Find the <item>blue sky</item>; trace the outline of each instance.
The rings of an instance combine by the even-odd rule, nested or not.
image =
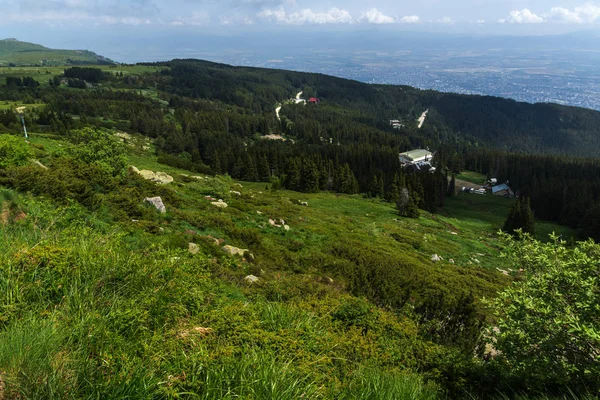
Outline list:
[[[549,33],[600,28],[600,2],[590,2],[571,0],[379,0],[366,1],[344,0],[105,0],[1,0],[2,10],[0,17],[0,28],[2,32],[12,29],[43,33],[53,29],[73,29],[116,30],[135,27],[152,27],[175,32],[179,29],[214,30],[283,29],[287,27],[312,26],[321,28],[344,27],[348,29],[356,29],[361,26],[383,26],[415,30],[480,31],[484,33]]]

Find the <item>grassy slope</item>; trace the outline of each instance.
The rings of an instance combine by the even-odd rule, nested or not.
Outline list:
[[[439,397],[434,386],[424,383],[423,378],[436,378],[444,348],[416,337],[417,325],[410,318],[368,305],[368,317],[358,322],[343,322],[344,311],[365,303],[345,293],[345,278],[319,264],[331,262],[329,249],[343,242],[387,255],[392,269],[396,260],[405,260],[438,274],[439,286],[447,285],[444,273],[480,295],[491,296],[511,281],[494,269],[506,262],[498,257],[500,246],[494,234],[503,220],[509,200],[483,196],[462,196],[449,200],[446,213],[438,215],[424,214],[417,220],[399,218],[390,204],[377,200],[325,193],[305,194],[288,191],[267,192],[263,183],[238,183],[222,177],[196,181],[180,175],[190,173],[156,163],[146,138],[134,137],[127,142],[131,149],[130,162],[138,167],[171,173],[176,181],[167,186],[180,196],[177,205],[167,202],[168,214],[156,220],[162,230],[145,231],[140,222],[106,224],[104,209],[92,214],[77,206],[59,207],[2,189],[0,201],[11,206],[10,214],[17,217],[19,209],[27,213],[26,220],[0,226],[0,287],[4,293],[0,338],[0,375],[10,392],[36,398],[152,396],[172,397],[191,391],[209,398],[312,398],[431,399]],[[206,235],[224,239],[226,244],[250,248],[256,258],[254,264],[224,254]],[[47,152],[59,151],[63,143],[32,134],[31,143]],[[207,195],[223,198],[230,206],[221,211],[210,204],[203,196]],[[268,218],[284,219],[291,230],[269,226]],[[195,257],[187,252],[188,241],[197,242],[202,250]],[[242,279],[249,273],[260,277],[259,283],[250,285]],[[253,232],[261,240],[255,243],[239,232]],[[436,265],[429,259],[435,252],[445,259]],[[309,207],[297,205],[295,200],[308,201]],[[333,284],[323,279],[325,274],[333,277]],[[229,191],[241,191],[241,198]]]
[[[96,64],[102,62],[106,62],[104,58],[92,52],[85,50],[59,50],[51,49],[35,44],[13,40],[0,40],[0,66],[7,65],[11,63],[18,65],[65,65],[75,63]]]

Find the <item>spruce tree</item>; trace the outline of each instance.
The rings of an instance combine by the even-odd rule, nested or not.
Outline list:
[[[525,233],[534,234],[534,219],[532,210],[531,210],[529,198],[523,197],[519,197],[515,202],[511,208],[503,227],[504,231],[510,234],[514,234],[517,229],[521,229]]]
[[[396,173],[386,195],[386,200],[392,203],[396,203],[399,201],[401,186],[400,178],[398,174]]]
[[[451,197],[455,195],[456,185],[455,175],[452,175],[448,188],[447,194],[450,198]]]

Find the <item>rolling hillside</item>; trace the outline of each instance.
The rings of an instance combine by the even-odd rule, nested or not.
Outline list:
[[[22,42],[12,38],[0,40],[0,66],[30,66],[34,65],[39,66],[70,65],[103,64],[115,64],[112,60],[108,59],[88,50],[72,50],[52,49],[36,44],[26,42]]]

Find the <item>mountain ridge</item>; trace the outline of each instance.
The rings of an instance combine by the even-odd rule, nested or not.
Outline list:
[[[39,44],[21,41],[15,38],[7,38],[0,40],[0,66],[41,66],[74,65],[90,65],[94,64],[98,65],[117,64],[112,60],[88,50],[77,50],[55,49],[49,48]]]

